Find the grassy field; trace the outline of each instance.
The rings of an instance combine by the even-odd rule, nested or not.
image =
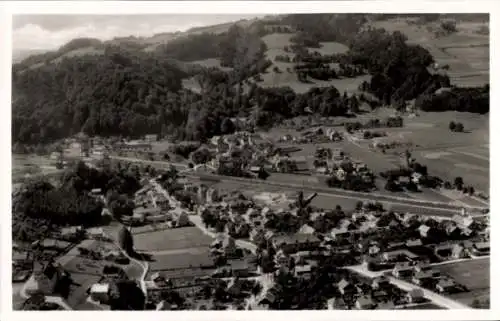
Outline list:
[[[181,228],[138,234],[134,236],[134,241],[136,249],[140,251],[161,251],[178,249],[200,247],[208,246],[212,241],[212,239],[204,234],[196,227],[184,227],[186,228]]]
[[[189,62],[189,64],[196,64],[204,67],[209,68],[215,67],[220,69],[224,71],[229,71],[233,69],[229,67],[223,67],[222,68],[220,59],[216,58],[211,58],[207,59]]]
[[[458,31],[456,33],[436,38],[433,32],[438,26],[434,23],[422,26],[408,24],[406,19],[397,18],[384,21],[371,22],[372,26],[385,29],[389,31],[400,31],[408,37],[408,42],[421,45],[427,49],[433,56],[436,62],[442,65],[449,65],[450,68],[448,73],[453,84],[460,86],[475,86],[482,85],[489,82],[489,36],[476,33],[479,28],[487,23],[458,22],[457,27]]]
[[[478,299],[483,300],[489,298],[490,292],[490,259],[488,258],[439,266],[436,267],[441,273],[449,275],[459,283],[466,286],[471,292],[453,294],[451,297],[465,304],[470,305],[474,299]]]
[[[320,42],[321,46],[321,48],[309,48],[309,51],[312,52],[316,51],[320,53],[321,55],[325,55],[338,54],[345,53],[349,50],[348,46],[345,45],[337,42]]]
[[[162,255],[154,255],[154,261],[150,263],[150,271],[167,270],[175,270],[195,268],[211,266],[213,262],[207,247],[204,251],[197,253],[185,253]]]

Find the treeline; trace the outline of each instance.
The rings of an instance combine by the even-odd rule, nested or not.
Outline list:
[[[25,241],[32,241],[40,238],[43,234],[52,230],[58,226],[74,225],[93,226],[102,223],[102,212],[103,204],[94,197],[89,196],[89,192],[95,188],[100,188],[103,193],[123,195],[132,194],[140,188],[139,180],[140,176],[139,169],[135,167],[125,167],[119,166],[100,171],[90,168],[81,162],[68,170],[62,178],[60,186],[55,186],[45,181],[38,181],[30,182],[22,186],[19,192],[13,196],[13,238]]]
[[[489,84],[482,87],[472,88],[462,88],[454,87],[449,90],[443,91],[440,93],[423,95],[418,98],[415,103],[416,107],[424,111],[455,111],[477,113],[484,114],[489,112],[489,91],[490,93]]]
[[[256,103],[259,108],[254,111],[252,115],[254,121],[257,126],[268,126],[274,124],[278,121],[303,115],[316,114],[327,117],[330,116],[344,116],[350,112],[358,110],[359,106],[359,99],[355,96],[348,97],[344,92],[343,96],[335,87],[326,87],[320,88],[314,87],[305,93],[301,94],[297,94],[289,87],[277,87],[273,88],[255,88],[251,94]]]

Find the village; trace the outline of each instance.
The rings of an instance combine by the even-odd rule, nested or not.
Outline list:
[[[85,229],[79,226],[64,228],[50,238],[14,247],[13,268],[13,281],[22,284],[19,295],[29,301],[43,293],[45,305],[54,304],[60,308],[79,310],[86,309],[107,310],[135,304],[137,309],[169,310],[184,309],[258,309],[301,308],[304,303],[301,298],[284,298],[283,294],[298,285],[315,279],[332,266],[337,272],[328,276],[328,286],[317,304],[326,309],[403,309],[420,305],[432,308],[463,308],[471,305],[472,301],[455,301],[454,296],[473,291],[440,268],[451,265],[489,260],[489,216],[472,216],[465,210],[450,217],[416,215],[387,209],[381,203],[360,201],[352,208],[324,209],[311,205],[317,195],[292,194],[250,190],[241,191],[222,187],[207,181],[192,179],[172,167],[141,179],[142,188],[135,193],[133,213],[116,222],[106,206],[103,210],[102,216],[109,216],[110,225]],[[118,239],[127,232],[133,240],[133,252],[124,249]],[[99,190],[92,190],[90,195],[107,203],[106,196]],[[339,152],[332,155],[333,160],[345,157]],[[360,166],[358,170],[361,176],[367,170]]]

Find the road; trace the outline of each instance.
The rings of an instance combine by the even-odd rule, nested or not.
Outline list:
[[[414,289],[421,289],[423,292],[425,297],[430,300],[435,304],[448,309],[471,309],[471,307],[456,301],[424,288],[416,285],[388,275],[390,282],[401,289],[405,291],[410,291]],[[391,270],[376,271],[376,272],[367,270],[365,266],[358,265],[356,266],[350,266],[346,268],[354,272],[361,274],[370,278],[378,277]],[[432,266],[436,266],[449,264],[473,260],[485,259],[490,258],[485,256],[483,257],[472,258],[464,259],[459,259],[436,263],[429,265]]]
[[[265,180],[241,178],[227,176],[223,176],[207,173],[190,172],[185,174],[188,177],[215,181],[219,182],[240,183],[247,186],[257,186],[259,187],[266,186],[295,191],[301,190],[310,193],[317,193],[323,196],[334,198],[342,198],[363,201],[380,202],[389,204],[392,210],[424,215],[451,216],[460,212],[462,207],[444,202],[434,202],[423,200],[400,197],[375,193],[369,193],[357,192],[305,184],[297,184],[272,181],[272,179]],[[160,161],[151,161],[133,158],[111,156],[111,158],[124,161],[144,163],[165,168],[171,165],[177,167],[184,169],[188,166],[184,164],[176,163],[171,163]],[[479,211],[485,207],[468,208]]]

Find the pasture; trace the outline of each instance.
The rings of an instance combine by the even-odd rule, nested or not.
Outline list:
[[[490,294],[490,258],[485,258],[483,259],[473,260],[462,262],[437,266],[436,267],[442,274],[446,274],[455,279],[455,281],[467,287],[471,291],[463,293],[453,294],[450,297],[466,304],[470,305],[474,299],[484,300],[489,298]]]
[[[163,271],[172,270],[193,269],[208,268],[213,267],[213,260],[207,247],[204,251],[200,251],[197,253],[189,253],[189,252],[173,254],[161,255],[154,255],[154,261],[149,263],[150,265],[150,271]]]
[[[182,249],[201,247],[206,247],[213,241],[210,237],[204,234],[196,227],[185,227],[183,228],[178,228],[158,231],[154,231],[149,233],[143,233],[134,235],[134,240],[135,248],[139,251],[144,251],[148,252],[155,251],[162,251]]]
[[[385,21],[378,21],[369,23],[374,27],[383,28],[390,32],[399,31],[406,35],[409,43],[421,45],[428,50],[433,56],[436,62],[442,66],[447,65],[450,67],[448,73],[453,84],[460,86],[478,86],[489,83],[489,36],[476,33],[483,26],[488,26],[488,23],[457,22],[457,32],[449,35],[436,37],[433,32],[438,29],[437,23],[430,23],[423,25],[409,24],[407,19],[396,18]]]

